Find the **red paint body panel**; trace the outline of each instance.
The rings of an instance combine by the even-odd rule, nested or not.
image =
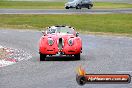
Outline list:
[[[78,54],[82,52],[82,41],[80,37],[76,37],[75,34],[64,34],[58,33],[56,34],[48,34],[44,35],[40,38],[39,45],[39,52],[46,55],[55,55],[59,53],[60,52],[62,52],[64,56],[65,55],[74,55]],[[58,47],[59,39],[60,38],[64,39],[63,40],[63,46],[61,50],[60,51]],[[53,45],[49,45],[48,42],[48,38],[54,39],[52,40],[54,41]],[[70,46],[68,43],[69,38],[70,39],[73,39],[73,45]]]

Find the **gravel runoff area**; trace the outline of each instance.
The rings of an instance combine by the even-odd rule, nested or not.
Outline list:
[[[26,52],[22,50],[15,49],[11,48],[7,48],[7,47],[0,46],[0,67],[2,67],[13,64],[19,61],[26,59],[31,59],[29,58],[33,57]]]

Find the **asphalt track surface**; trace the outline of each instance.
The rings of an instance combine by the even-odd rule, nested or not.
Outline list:
[[[39,60],[38,47],[38,43],[39,39],[42,35],[42,33],[38,31],[29,31],[9,30],[0,30],[0,45],[24,50],[29,53],[32,57],[31,59],[27,60],[26,59],[15,64],[0,68],[0,88],[83,88],[77,84],[75,79],[76,75],[76,68],[81,65],[86,69],[87,73],[95,73],[93,74],[99,73],[103,74],[112,73],[116,74],[121,73],[119,74],[126,73],[132,75],[132,38],[125,37],[109,36],[102,36],[88,35],[84,35],[80,34],[81,39],[82,37],[83,47],[83,52],[81,55],[81,60],[79,61],[73,59],[75,58],[71,57],[49,57],[48,56],[47,61],[40,62]],[[128,84],[87,84],[82,87],[84,88],[132,88],[132,83]]]
[[[82,10],[78,9],[79,10],[73,9],[68,9],[70,10],[62,9],[49,9],[51,10],[47,9],[0,9],[0,14],[103,14],[118,13],[132,13],[132,8],[125,8],[121,9],[80,9]]]

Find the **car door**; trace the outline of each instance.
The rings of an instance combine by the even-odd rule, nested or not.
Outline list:
[[[82,0],[82,7],[87,7],[89,0]]]

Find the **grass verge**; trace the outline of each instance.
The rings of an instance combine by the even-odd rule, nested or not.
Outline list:
[[[60,9],[64,8],[64,2],[49,2],[43,1],[45,2],[41,1],[37,1],[39,2],[33,1],[1,1],[0,4],[0,8],[6,8],[21,9]]]
[[[64,6],[65,2],[50,2],[42,1],[44,2],[40,1],[37,2],[33,1],[0,1],[0,8],[6,8],[21,9],[64,9]],[[92,8],[97,9],[102,8],[106,9],[115,8],[132,8],[132,4],[122,3],[118,3],[104,2],[94,2],[94,7]]]
[[[41,30],[46,27],[48,26],[55,25],[67,25],[75,27],[78,31],[85,33],[90,32],[94,32],[111,33],[117,33],[132,34],[132,15],[130,14],[87,14],[79,15],[75,14],[73,15],[0,15],[0,27],[3,28],[24,29],[22,28],[29,29],[34,29]]]
[[[132,8],[132,4],[124,3],[119,3],[105,2],[97,2],[93,3],[94,5],[94,7],[92,8],[97,9],[111,9],[124,8]]]

